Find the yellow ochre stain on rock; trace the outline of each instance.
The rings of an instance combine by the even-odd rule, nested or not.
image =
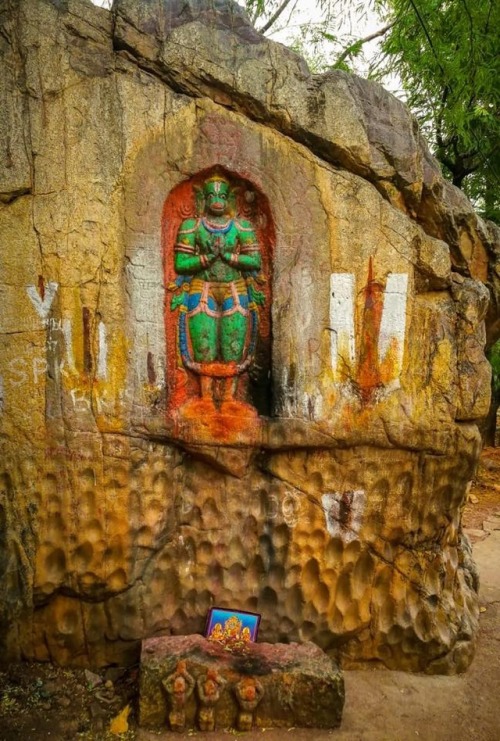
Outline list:
[[[127,732],[129,727],[128,724],[128,717],[130,713],[130,705],[126,705],[122,710],[115,718],[111,721],[109,729],[110,733],[115,735],[119,735]]]

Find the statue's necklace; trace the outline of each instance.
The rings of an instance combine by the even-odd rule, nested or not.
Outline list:
[[[206,217],[202,217],[202,222],[203,226],[211,233],[227,233],[230,229],[232,225],[232,219],[230,219],[224,224],[219,224],[209,221]]]

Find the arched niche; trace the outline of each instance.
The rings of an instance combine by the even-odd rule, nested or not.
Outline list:
[[[333,243],[340,233],[332,228],[330,211],[343,203],[334,197],[335,187],[344,187],[343,179],[319,166],[314,158],[305,157],[302,149],[273,132],[231,112],[198,101],[185,104],[165,118],[161,131],[147,132],[132,150],[123,174],[124,297],[127,309],[126,327],[127,345],[124,418],[138,433],[199,446],[203,444],[258,447],[269,439],[271,428],[277,428],[276,436],[296,439],[288,422],[284,429],[279,420],[296,420],[301,429],[311,421],[323,420],[330,425],[329,312],[329,293]],[[194,383],[177,363],[176,320],[169,326],[167,312],[172,296],[167,287],[175,275],[172,266],[174,236],[183,218],[196,211],[195,188],[218,167],[239,187],[241,208],[253,210],[264,263],[266,302],[261,317],[256,361],[247,375],[249,398],[259,413],[256,425],[242,425],[237,437],[225,429],[200,437],[198,427],[180,424],[175,412],[181,401],[175,398],[180,382]],[[348,255],[354,243],[361,253],[364,244],[350,241]],[[253,195],[253,201],[244,200],[246,191]]]

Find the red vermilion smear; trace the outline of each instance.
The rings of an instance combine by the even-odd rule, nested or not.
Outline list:
[[[383,286],[374,279],[372,258],[370,256],[367,285],[364,290],[364,303],[362,316],[360,352],[357,376],[357,380],[362,399],[368,401],[377,387],[381,385],[381,380],[378,353],[378,342],[383,306]]]
[[[399,342],[394,336],[391,340],[389,347],[380,365],[380,376],[382,384],[387,384],[395,378],[399,355]]]
[[[208,410],[201,401],[200,405],[195,404],[191,406],[189,403],[184,406],[182,412],[182,421],[190,423],[190,434],[196,437],[197,444],[205,442],[213,442],[214,439],[229,443],[237,440],[241,432],[249,433],[251,429],[259,425],[259,420],[256,415],[249,415],[247,410],[243,407],[239,413],[234,411],[229,415],[215,408]]]
[[[38,275],[38,290],[41,300],[44,301],[45,295],[45,288],[44,279],[42,275]]]

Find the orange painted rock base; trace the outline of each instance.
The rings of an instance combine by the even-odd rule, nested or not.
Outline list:
[[[250,404],[238,400],[223,401],[218,410],[212,400],[199,398],[186,402],[178,411],[175,416],[177,430],[189,429],[189,437],[203,443],[216,441],[225,443],[238,442],[238,437],[242,431],[248,430],[249,424],[253,427],[259,427],[259,420],[257,412]]]

